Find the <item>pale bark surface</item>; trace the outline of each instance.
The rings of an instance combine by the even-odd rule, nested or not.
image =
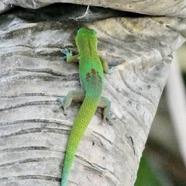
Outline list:
[[[130,186],[134,184],[139,163],[157,107],[158,103],[166,81],[172,59],[172,51],[176,50],[185,41],[186,33],[186,23],[185,19],[160,17],[156,18],[150,17],[136,17],[130,18],[130,14],[126,17],[109,18],[91,23],[86,23],[78,21],[71,23],[73,16],[67,21],[65,15],[53,18],[44,17],[39,9],[36,17],[30,15],[29,19],[21,10],[17,13],[12,12],[0,16],[0,103],[0,185],[55,186],[59,185],[62,164],[68,137],[74,119],[78,111],[80,104],[73,103],[65,115],[56,102],[57,96],[64,97],[69,91],[80,87],[78,75],[78,64],[68,64],[63,60],[60,49],[70,48],[75,51],[74,36],[79,27],[86,26],[96,29],[98,37],[100,54],[108,61],[109,65],[115,67],[112,75],[105,75],[105,85],[103,95],[111,100],[112,119],[110,123],[101,123],[101,110],[98,109],[89,126],[79,146],[69,180],[69,185],[94,186],[98,185],[105,186]],[[26,4],[20,2],[19,6],[26,6]],[[61,11],[65,10],[63,6],[60,6]],[[16,1],[8,1],[15,5]],[[47,5],[43,2],[42,6]]]
[[[35,9],[49,5],[55,3],[68,3],[85,5],[96,6],[114,9],[130,12],[132,12],[149,15],[155,15],[179,17],[185,18],[186,16],[186,1],[184,0],[168,0],[170,1],[164,0],[142,0],[144,1],[138,0],[87,0],[52,0],[54,1],[48,0],[36,0],[38,1],[32,0],[27,1],[25,0],[2,0],[2,8],[0,8],[0,13],[6,7],[7,9],[10,8],[15,5],[18,6]]]

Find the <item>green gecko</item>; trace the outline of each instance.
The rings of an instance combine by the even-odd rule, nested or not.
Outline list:
[[[78,145],[87,127],[96,111],[97,107],[98,106],[103,108],[103,119],[109,119],[110,105],[111,105],[110,101],[106,98],[101,96],[103,88],[104,82],[104,77],[103,72],[110,73],[107,63],[99,56],[97,49],[97,38],[95,30],[87,28],[80,28],[77,33],[75,40],[79,54],[72,56],[72,53],[67,50],[65,53],[67,62],[74,62],[79,60],[79,67],[80,79],[83,85],[84,90],[74,90],[69,92],[66,97],[62,100],[58,97],[57,101],[64,110],[64,113],[70,105],[72,101],[83,101],[79,111],[75,120],[68,140],[64,162],[63,166],[61,186],[66,186],[67,184],[68,178]]]

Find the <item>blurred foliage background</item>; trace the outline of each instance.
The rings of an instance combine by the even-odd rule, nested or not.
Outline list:
[[[137,178],[135,186],[186,186],[186,166],[184,163],[186,159],[185,154],[182,154],[183,149],[180,148],[185,148],[185,146],[181,146],[178,144],[185,144],[186,142],[179,140],[185,140],[179,137],[179,133],[176,133],[178,123],[175,123],[172,118],[170,104],[168,104],[169,99],[167,97],[169,89],[165,88],[160,101],[156,116],[152,125],[151,131],[144,151],[141,160]],[[177,58],[176,62],[177,62],[180,68],[180,76],[185,90],[186,84],[186,42],[176,53]],[[183,127],[182,125],[183,132],[186,131],[186,121]],[[184,94],[185,98],[183,101],[186,103],[186,94]],[[178,110],[177,111],[176,116],[182,111]],[[186,120],[186,112],[185,114],[185,122]],[[174,103],[176,106],[177,102]]]

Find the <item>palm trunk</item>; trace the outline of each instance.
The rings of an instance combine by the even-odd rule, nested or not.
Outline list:
[[[69,90],[80,88],[78,76],[78,67],[64,62],[59,49],[73,46],[74,34],[80,25],[72,27],[65,22],[57,22],[63,20],[57,15],[43,21],[42,10],[36,10],[37,14],[21,12],[16,10],[0,16],[1,21],[0,30],[0,122],[0,186],[13,185],[26,186],[58,186],[61,178],[61,167],[64,157],[68,137],[72,124],[79,109],[80,104],[72,104],[65,116],[56,103],[56,98],[65,96]],[[69,179],[69,185],[94,186],[98,185],[107,186],[130,186],[134,184],[139,163],[157,107],[158,103],[166,81],[171,61],[171,51],[177,49],[184,41],[185,22],[178,28],[179,19],[173,18],[153,18],[149,17],[135,18],[124,18],[118,17],[95,22],[84,26],[94,27],[98,35],[99,44],[98,49],[111,66],[116,66],[112,75],[105,75],[105,88],[103,94],[111,100],[112,119],[111,124],[105,123],[101,124],[101,113],[98,109],[83,137],[78,148]],[[66,7],[57,5],[61,10]],[[163,27],[166,23],[170,27]]]

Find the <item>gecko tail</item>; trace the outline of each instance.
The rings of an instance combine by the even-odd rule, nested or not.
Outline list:
[[[68,181],[68,178],[73,161],[75,156],[78,145],[87,127],[95,112],[100,99],[100,96],[95,97],[90,97],[86,95],[82,105],[81,106],[73,125],[68,141],[66,151],[63,168],[62,177],[61,186],[66,186]]]
[[[67,184],[69,174],[68,173],[64,173],[62,178],[61,185],[62,186],[66,186]]]
[[[72,163],[74,159],[75,155],[66,154],[64,165],[64,166],[62,174],[61,186],[66,186],[67,184],[70,171]]]

